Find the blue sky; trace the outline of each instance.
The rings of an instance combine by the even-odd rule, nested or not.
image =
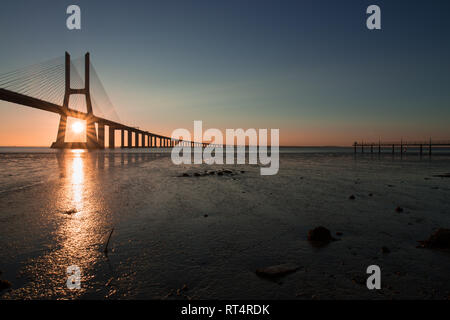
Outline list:
[[[17,68],[62,55],[67,49],[75,58],[88,51],[121,120],[128,124],[166,134],[179,127],[191,129],[193,120],[204,120],[204,127],[231,128],[280,128],[281,144],[300,145],[350,144],[356,139],[419,139],[429,137],[449,138],[450,98],[450,53],[448,16],[450,7],[449,1],[359,1],[355,0],[331,1],[233,1],[41,1],[3,0],[0,13],[0,28],[2,43],[0,54],[0,74]],[[0,126],[0,145],[7,131],[21,130],[23,124],[15,124],[30,113],[8,103],[0,102]],[[82,31],[70,31],[65,27],[66,7],[71,4],[80,5],[82,13]],[[382,30],[370,31],[365,27],[366,7],[372,4],[380,5],[382,13]]]

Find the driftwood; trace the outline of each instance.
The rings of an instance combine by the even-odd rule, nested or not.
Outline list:
[[[114,229],[113,227],[109,235],[104,249],[104,253],[107,254],[108,252],[108,247],[110,239],[114,230]]]

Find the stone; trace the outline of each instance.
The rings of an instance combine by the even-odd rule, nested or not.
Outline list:
[[[331,235],[331,231],[326,228],[322,226],[320,226],[308,231],[308,240],[312,242],[316,242],[318,244],[326,244],[334,240],[335,240]]]
[[[440,228],[434,232],[428,239],[423,241],[419,241],[422,247],[426,248],[437,249],[450,249],[450,229]]]
[[[255,272],[258,276],[270,278],[275,278],[283,276],[297,271],[297,270],[301,268],[297,265],[288,263],[289,264],[284,264],[276,265],[258,269]]]

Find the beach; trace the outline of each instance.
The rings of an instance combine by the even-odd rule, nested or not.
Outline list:
[[[259,165],[173,165],[169,152],[138,150],[56,152],[48,149],[0,148],[0,278],[11,282],[11,288],[0,292],[1,299],[286,299],[447,299],[450,295],[450,252],[417,247],[418,241],[427,239],[437,228],[450,228],[450,179],[444,176],[450,172],[450,155],[446,154],[420,157],[416,154],[353,154],[352,148],[281,149],[279,173],[272,176],[261,176]],[[299,267],[296,271],[275,279],[268,279],[255,274],[256,269],[288,263]],[[322,247],[313,246],[307,239],[308,231],[318,226],[327,227],[336,240]],[[368,290],[366,268],[377,264],[381,270],[381,290]],[[74,265],[81,269],[81,289],[69,290],[66,285],[68,267]]]

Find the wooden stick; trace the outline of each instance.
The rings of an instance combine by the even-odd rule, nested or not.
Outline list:
[[[111,237],[114,230],[114,228],[112,228],[112,229],[107,240],[104,250],[105,254],[107,254],[108,250],[108,245]]]

